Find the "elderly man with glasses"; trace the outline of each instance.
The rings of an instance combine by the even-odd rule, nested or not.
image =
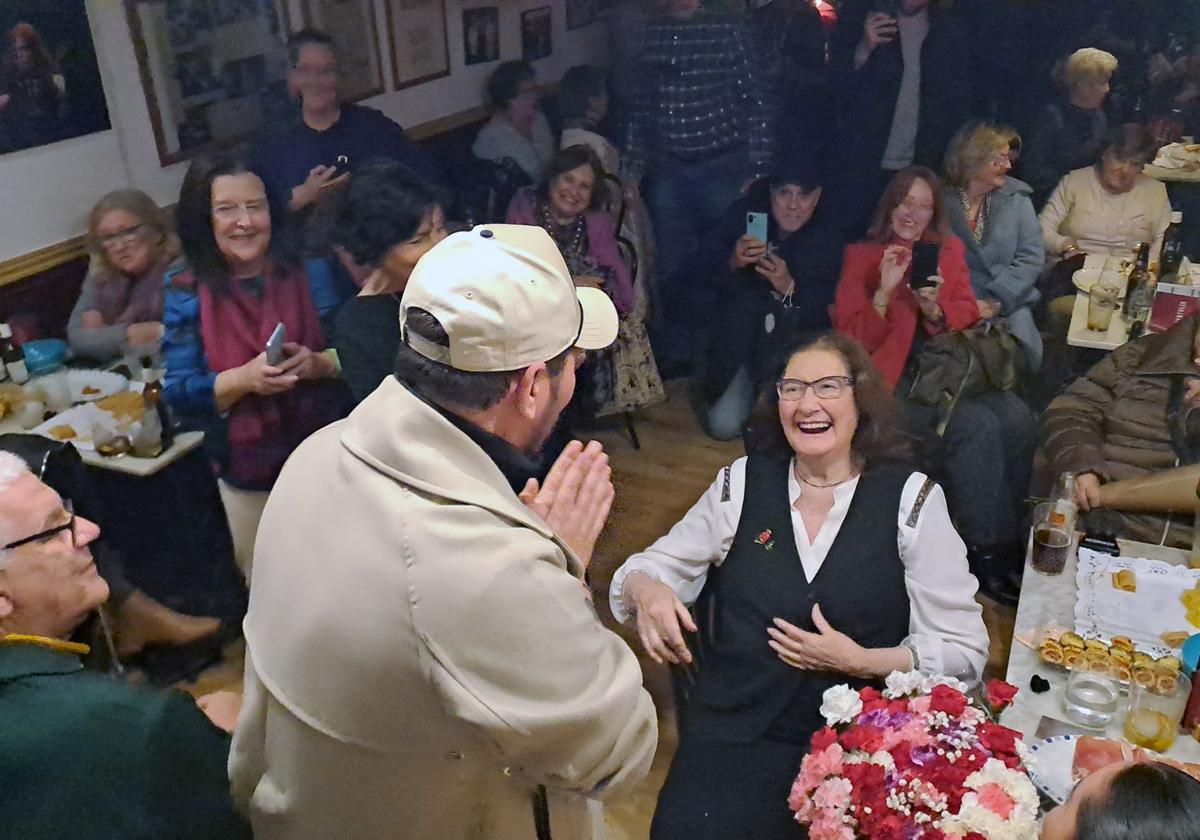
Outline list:
[[[232,807],[224,774],[230,738],[210,722],[188,695],[136,686],[84,670],[82,659],[89,647],[67,640],[79,625],[109,597],[108,585],[97,573],[89,547],[99,534],[97,525],[73,513],[71,504],[32,474],[19,457],[0,452],[0,753],[0,833],[12,837],[66,837],[243,838],[251,835]]]

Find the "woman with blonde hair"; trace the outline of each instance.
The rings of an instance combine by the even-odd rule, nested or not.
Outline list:
[[[945,159],[943,192],[950,229],[966,245],[966,262],[982,320],[1005,318],[1022,347],[1030,370],[1038,370],[1042,360],[1042,340],[1030,309],[1041,298],[1036,286],[1045,258],[1040,226],[1030,198],[1031,187],[1008,174],[1020,153],[1021,139],[1014,129],[990,123],[972,123],[959,130],[949,144]]]
[[[1053,73],[1063,92],[1061,100],[1046,104],[1035,120],[1026,162],[1021,172],[1034,190],[1036,203],[1040,205],[1061,178],[1069,172],[1089,165],[1096,157],[1109,125],[1102,107],[1110,91],[1110,81],[1118,66],[1118,59],[1110,53],[1088,46],[1072,53]]]
[[[91,260],[88,273],[68,323],[68,339],[74,354],[102,361],[116,358],[126,349],[153,346],[162,336],[163,283],[165,275],[173,268],[178,269],[179,243],[167,214],[146,193],[136,190],[118,190],[106,194],[90,212],[86,241]]]

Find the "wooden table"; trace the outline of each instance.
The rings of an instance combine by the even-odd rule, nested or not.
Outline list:
[[[1035,733],[1043,717],[1051,718],[1073,727],[1062,708],[1062,700],[1069,671],[1043,664],[1035,651],[1013,638],[1006,680],[1020,689],[1014,704],[1002,714],[1001,723],[1024,733],[1027,743],[1036,742]],[[1034,571],[1030,562],[1026,563],[1013,636],[1035,632],[1045,621],[1052,620],[1065,627],[1074,627],[1074,611],[1076,600],[1076,557],[1073,549],[1063,572],[1056,576],[1047,576]],[[1181,550],[1132,541],[1119,540],[1122,556],[1135,556],[1186,565],[1188,553]],[[1185,761],[1200,762],[1200,742],[1181,733],[1166,755]],[[1118,740],[1122,738],[1123,713],[1119,713],[1105,731],[1087,730],[1091,733]],[[1030,680],[1034,673],[1044,677],[1052,687],[1046,692],[1036,695],[1030,688]]]
[[[1067,343],[1072,346],[1110,351],[1129,341],[1129,326],[1122,315],[1119,306],[1113,314],[1108,330],[1104,332],[1090,331],[1087,326],[1089,298],[1086,292],[1078,292],[1075,296],[1075,300],[1067,336]]]

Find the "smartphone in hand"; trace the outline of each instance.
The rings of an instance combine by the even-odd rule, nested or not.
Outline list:
[[[914,243],[911,264],[910,287],[915,290],[935,285],[927,278],[939,274],[938,264],[940,253],[940,243],[919,241]]]
[[[768,213],[748,212],[746,215],[746,234],[757,238],[765,244],[768,239]]]
[[[277,366],[285,360],[283,345],[286,340],[286,329],[283,323],[279,321],[266,342],[265,349],[266,360],[269,365]]]

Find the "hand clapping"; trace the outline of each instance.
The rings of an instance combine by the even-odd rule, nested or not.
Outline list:
[[[615,495],[608,458],[600,443],[593,441],[584,446],[578,441],[570,441],[547,475],[544,484],[540,485],[536,479],[530,478],[519,495],[523,503],[546,522],[554,532],[575,554],[586,568],[591,559],[596,540],[605,523]]]

